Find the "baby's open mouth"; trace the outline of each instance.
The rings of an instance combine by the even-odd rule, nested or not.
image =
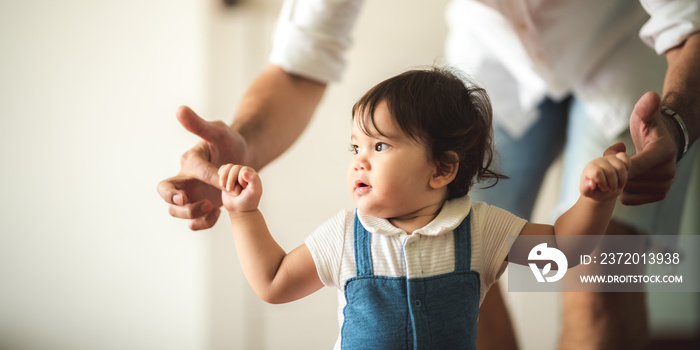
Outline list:
[[[367,184],[363,182],[360,180],[356,180],[355,183],[355,188],[363,188],[372,187]]]

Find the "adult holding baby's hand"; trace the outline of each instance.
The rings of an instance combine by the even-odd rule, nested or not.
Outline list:
[[[201,138],[197,144],[183,154],[180,161],[181,169],[177,175],[160,182],[157,189],[161,197],[169,204],[169,212],[174,217],[188,220],[190,229],[199,230],[211,228],[217,221],[220,214],[221,200],[221,191],[218,174],[219,166],[226,163],[244,164],[259,170],[289,147],[305,128],[325,89],[325,85],[314,81],[293,75],[274,65],[270,65],[259,76],[243,98],[234,122],[231,127],[220,121],[208,122],[200,117],[188,107],[179,107],[176,112],[176,117],[185,129]]]

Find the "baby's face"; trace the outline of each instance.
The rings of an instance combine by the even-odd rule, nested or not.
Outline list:
[[[375,110],[374,117],[375,126],[366,125],[370,135],[365,134],[359,125],[360,116],[354,117],[351,140],[351,150],[353,154],[348,173],[348,185],[351,197],[362,212],[375,216],[389,219],[411,214],[435,202],[445,193],[437,193],[430,187],[430,180],[436,172],[436,166],[429,158],[426,147],[404,134],[395,124],[385,103],[381,102]]]

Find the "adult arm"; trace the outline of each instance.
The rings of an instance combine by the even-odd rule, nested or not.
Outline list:
[[[276,65],[269,65],[254,81],[244,96],[231,126],[219,121],[211,122],[203,120],[187,107],[179,107],[176,114],[181,124],[189,131],[201,137],[201,141],[181,156],[181,169],[178,175],[161,181],[158,186],[158,194],[170,205],[169,211],[172,216],[189,220],[189,227],[194,230],[210,228],[215,224],[220,213],[221,199],[217,172],[220,165],[227,163],[245,164],[257,169],[262,168],[288,148],[298,137],[307,125],[325,90],[325,84],[291,74]]]
[[[345,66],[345,54],[351,43],[350,34],[361,6],[362,0],[290,0],[284,2],[275,30],[273,49],[270,56],[271,64],[258,76],[245,95],[230,127],[220,122],[208,123],[198,117],[188,108],[179,108],[178,118],[185,128],[202,137],[202,141],[182,156],[180,174],[160,183],[157,191],[170,206],[170,212],[174,217],[189,219],[190,229],[205,229],[213,226],[218,219],[221,203],[217,181],[216,170],[223,163],[245,164],[259,170],[279,155],[291,145],[308,123],[326,87],[323,82],[338,81]]]
[[[318,82],[296,75],[291,74],[279,67],[271,64],[262,73],[251,86],[240,106],[231,128],[241,134],[247,143],[246,164],[258,170],[265,166],[286,150],[298,137],[308,124],[326,88],[326,84]]]
[[[642,39],[659,52],[664,52],[668,65],[661,99],[657,94],[650,92],[641,97],[637,103],[630,119],[630,130],[637,153],[632,159],[632,167],[628,184],[621,198],[622,203],[632,205],[654,202],[665,198],[676,172],[676,161],[684,141],[683,137],[672,119],[660,113],[660,108],[668,108],[676,112],[682,119],[687,128],[690,144],[696,141],[700,133],[700,101],[696,98],[700,90],[700,34],[698,27],[700,16],[697,3],[666,2],[654,3],[648,2],[646,7],[652,16],[652,21],[642,31]],[[677,44],[667,44],[680,35],[683,28],[694,28],[691,33]],[[667,17],[660,20],[654,18],[654,12],[678,13],[669,23]],[[656,11],[662,6],[679,6],[675,11]]]
[[[668,62],[668,68],[664,86],[664,96],[662,100],[662,106],[670,108],[679,113],[688,129],[690,139],[689,142],[691,144],[700,137],[700,99],[697,98],[700,93],[700,31],[689,37],[683,44],[670,50],[665,54]]]

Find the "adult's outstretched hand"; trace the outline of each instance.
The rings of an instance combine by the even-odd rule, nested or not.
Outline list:
[[[628,178],[628,182],[620,198],[622,203],[626,205],[637,205],[659,201],[665,198],[670,188],[676,172],[676,163],[678,148],[676,132],[671,120],[660,113],[660,96],[653,92],[647,92],[637,102],[630,118],[630,131],[636,151],[635,155],[631,157],[632,166]]]
[[[157,189],[158,193],[169,205],[169,213],[174,217],[188,220],[190,229],[197,230],[211,228],[216,222],[220,214],[221,200],[221,190],[219,183],[218,169],[223,164],[228,163],[247,164],[247,145],[245,139],[223,122],[219,121],[209,122],[201,118],[188,107],[182,106],[176,110],[176,116],[181,125],[187,130],[199,136],[201,140],[192,148],[184,153],[181,158],[181,171],[175,176],[164,180],[159,183]]]

